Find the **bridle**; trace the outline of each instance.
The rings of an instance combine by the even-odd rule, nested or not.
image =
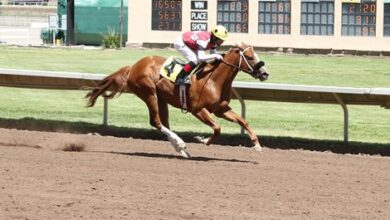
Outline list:
[[[245,54],[246,51],[252,48],[253,47],[249,46],[244,49],[239,51],[239,53],[240,57],[238,66],[234,64],[229,63],[223,60],[220,61],[222,62],[229,66],[236,68],[241,71],[245,72],[251,75],[255,74],[254,73],[254,66],[251,65],[248,61],[248,59],[246,55]],[[242,61],[244,61],[248,67],[250,71],[246,70],[241,67]],[[254,55],[256,59],[257,63],[260,62],[260,61],[256,53],[254,53]],[[256,64],[255,65],[256,67]]]
[[[242,50],[239,47],[240,51],[239,50],[240,57],[239,64],[238,66],[227,62],[223,59],[219,61],[229,66],[235,68],[239,70],[247,73],[256,78],[256,73],[254,73],[255,67],[260,64],[264,66],[264,62],[259,59],[256,53],[254,53],[255,58],[257,62],[253,67],[248,61],[248,59],[246,55],[244,54],[247,50],[252,48],[253,47],[249,46],[248,47]],[[243,59],[249,68],[251,72],[242,68],[241,65]],[[209,76],[202,88],[201,92],[202,94],[203,89],[204,89],[207,82],[211,77],[213,75],[214,71],[209,75]],[[199,102],[201,96],[202,95],[198,96],[196,107],[197,109]]]

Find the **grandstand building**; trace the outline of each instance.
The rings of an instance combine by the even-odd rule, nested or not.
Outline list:
[[[279,50],[285,50],[313,49],[333,52],[356,51],[370,51],[382,54],[390,52],[390,0],[198,0],[128,0],[128,46],[152,44],[171,44],[181,32],[191,30],[207,30],[216,24],[221,24],[227,27],[230,33],[229,40],[225,43],[229,45],[243,41],[257,47]]]

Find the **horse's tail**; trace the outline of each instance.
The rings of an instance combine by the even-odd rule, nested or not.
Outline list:
[[[86,107],[91,107],[95,105],[97,99],[101,94],[104,98],[108,98],[110,99],[114,97],[119,91],[119,95],[126,91],[127,87],[127,83],[128,75],[130,74],[131,70],[131,66],[127,66],[121,68],[117,71],[110,75],[106,77],[100,82],[98,86],[94,87],[90,87],[91,91],[90,91],[86,94],[85,98],[88,99]],[[111,92],[107,94],[105,92],[108,90]]]

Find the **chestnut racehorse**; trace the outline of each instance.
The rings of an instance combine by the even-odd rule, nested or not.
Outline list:
[[[268,79],[268,74],[264,66],[264,62],[260,60],[254,51],[253,47],[243,43],[240,45],[233,46],[224,56],[223,60],[214,62],[207,65],[202,72],[191,76],[191,84],[188,89],[187,96],[187,111],[192,113],[195,117],[212,128],[214,132],[210,137],[206,138],[196,137],[199,142],[209,145],[220,135],[221,127],[212,118],[212,113],[218,117],[237,123],[247,131],[256,151],[261,151],[261,146],[257,136],[244,119],[233,111],[229,105],[232,86],[232,82],[240,70],[262,81]],[[185,150],[185,143],[177,134],[170,130],[168,116],[168,104],[178,108],[182,107],[179,98],[179,87],[174,84],[160,75],[160,69],[166,58],[158,56],[149,56],[141,59],[131,66],[127,66],[123,67],[114,73],[108,76],[97,86],[92,88],[85,97],[88,101],[87,107],[93,107],[97,98],[101,95],[106,98],[113,98],[116,94],[124,92],[132,92],[145,102],[149,110],[149,114],[150,124],[165,134],[177,152],[180,152],[182,156],[189,157],[189,155]],[[104,93],[109,90],[112,93]]]

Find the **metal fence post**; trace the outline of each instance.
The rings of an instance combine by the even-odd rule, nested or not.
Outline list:
[[[104,98],[103,118],[103,125],[106,126],[108,125],[108,99],[106,98]]]
[[[235,88],[232,88],[232,91],[233,93],[239,101],[241,105],[241,114],[242,118],[246,119],[246,105],[243,98],[240,95]],[[245,130],[242,126],[241,128],[241,135],[244,135],[245,134]]]
[[[342,106],[344,114],[344,144],[348,144],[348,136],[349,118],[348,109],[346,104],[345,103],[338,94],[334,93],[333,94],[333,95],[339,104]]]

